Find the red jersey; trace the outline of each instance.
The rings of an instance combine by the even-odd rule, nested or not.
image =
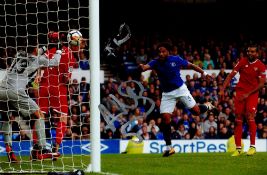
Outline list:
[[[259,78],[263,78],[266,79],[265,66],[262,62],[258,59],[251,63],[249,62],[247,58],[242,58],[237,64],[234,68],[234,71],[239,72],[240,76],[239,81],[236,87],[236,89],[245,93],[249,92],[257,87],[259,83]]]
[[[43,75],[40,83],[43,85],[49,85],[56,86],[64,84],[65,85],[71,77],[71,73],[76,63],[76,61],[72,52],[70,49],[70,48],[63,46],[62,49],[62,53],[59,66],[55,67],[46,68],[44,69],[44,73]],[[55,48],[51,48],[51,49],[47,51],[47,52],[49,59],[51,59],[57,49]]]

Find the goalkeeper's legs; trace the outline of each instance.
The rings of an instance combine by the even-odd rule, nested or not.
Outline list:
[[[37,143],[40,147],[44,148],[46,146],[46,142],[45,127],[44,115],[38,111],[36,113],[35,111],[35,116],[37,116],[37,119],[35,120],[34,127],[36,129],[37,139]],[[39,114],[36,114],[37,113]]]
[[[49,159],[60,156],[60,154],[58,153],[52,153],[50,150],[46,149],[46,141],[45,128],[44,115],[39,110],[34,113],[34,115],[38,118],[35,120],[34,127],[36,131],[37,139],[37,144],[34,145],[31,155],[31,159],[34,160],[38,159],[41,160],[45,159]]]
[[[6,150],[9,162],[14,163],[18,162],[18,161],[12,149],[12,126],[11,121],[5,121],[3,124],[2,129],[4,133],[4,139],[6,147]]]

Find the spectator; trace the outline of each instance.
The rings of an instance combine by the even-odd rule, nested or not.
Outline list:
[[[193,64],[197,65],[202,68],[203,63],[199,55],[197,55],[199,54],[195,55],[195,59],[193,60]]]
[[[214,67],[214,63],[212,59],[211,58],[210,54],[209,53],[205,53],[204,55],[203,68],[203,69],[207,69],[209,64],[210,64],[211,68],[214,69],[215,65]]]
[[[195,139],[204,139],[204,135],[202,133],[200,129],[197,129],[197,130],[194,137],[192,138]]]
[[[81,80],[79,88],[80,92],[81,97],[82,95],[82,100],[83,102],[87,102],[87,99],[90,87],[89,83],[86,82],[86,77],[82,77]]]
[[[226,127],[222,127],[222,128],[219,133],[219,138],[222,139],[229,139],[232,135]]]
[[[81,140],[89,140],[90,139],[90,135],[89,128],[85,125],[83,125],[81,131],[82,129],[81,134]]]
[[[186,129],[185,131],[185,126],[182,124],[181,123],[178,127],[177,133],[178,133],[181,139],[185,139],[185,135],[188,133]]]
[[[205,139],[217,139],[216,129],[217,130],[214,126],[212,126],[209,128],[209,132],[207,134],[206,132]]]
[[[81,124],[79,115],[75,114],[74,113],[71,117],[70,123],[69,126],[71,126],[72,133],[74,133],[78,135],[80,135],[81,131]]]
[[[155,120],[152,119],[152,121],[151,119],[147,128],[147,131],[150,132],[151,132],[152,128],[154,128],[156,132],[156,133],[160,131],[158,130],[160,130],[158,126],[156,125]]]
[[[89,70],[90,67],[89,64],[88,58],[86,56],[84,51],[80,51],[79,54],[79,65],[80,69],[85,70]]]
[[[173,126],[171,126],[171,138],[174,139],[181,139],[181,137],[179,133],[177,132]]]
[[[188,132],[190,135],[190,139],[192,139],[195,135],[197,130],[197,126],[195,122],[193,122],[195,121],[191,122],[190,127],[188,131]]]
[[[151,138],[151,134],[148,132],[147,127],[148,126],[142,126],[142,132],[141,137],[145,140],[149,140]]]
[[[190,140],[191,138],[190,139],[190,134],[188,133],[186,133],[184,137],[185,140]]]
[[[263,131],[264,128],[262,123],[258,123],[257,126],[257,132],[256,130],[257,135],[256,133],[257,138],[263,138],[264,129]]]
[[[214,114],[210,112],[208,115],[208,119],[204,122],[204,132],[206,135],[209,131],[209,128],[213,126],[217,131],[217,123],[215,121]]]
[[[80,92],[79,88],[79,84],[77,79],[73,79],[71,84],[69,88],[70,100],[72,100],[74,101],[70,103],[72,104],[77,104],[78,100],[79,90]]]
[[[147,63],[147,58],[148,60],[147,55],[145,52],[145,49],[144,48],[140,48],[139,53],[136,57],[136,63],[139,64],[143,64]]]

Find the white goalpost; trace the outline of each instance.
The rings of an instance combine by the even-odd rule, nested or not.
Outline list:
[[[87,171],[98,172],[102,171],[101,170],[101,166],[100,147],[100,112],[98,108],[98,106],[100,103],[100,48],[100,44],[99,40],[100,40],[99,17],[99,1],[97,0],[89,0],[89,5],[90,3],[89,10],[89,45],[90,51],[91,79],[90,87],[91,91],[90,101],[91,121],[90,125],[91,133],[91,149],[92,147],[91,156],[91,165],[88,166]]]
[[[22,114],[19,108],[15,110],[9,106],[7,109],[1,108],[2,102],[6,103],[13,100],[4,100],[0,98],[0,174],[21,173],[30,173],[69,172],[77,170],[82,170],[86,172],[101,172],[100,129],[100,112],[98,108],[100,101],[100,36],[99,13],[99,0],[8,0],[0,2],[0,83],[10,69],[12,61],[18,62],[16,54],[22,49],[32,45],[28,38],[36,38],[38,47],[45,46],[48,50],[51,43],[48,33],[52,31],[57,32],[60,39],[57,43],[60,50],[67,41],[67,35],[70,30],[75,29],[80,31],[88,44],[85,48],[74,53],[74,57],[77,62],[68,68],[69,72],[72,72],[72,76],[66,85],[68,91],[67,95],[68,101],[68,112],[66,126],[63,135],[63,139],[59,147],[60,157],[56,159],[32,160],[30,156],[34,146],[33,139],[33,123],[32,116],[26,116]],[[45,114],[45,128],[40,128],[46,130],[46,149],[52,152],[57,142],[58,131],[61,112],[53,106],[49,104],[49,109]],[[30,98],[38,104],[38,99],[40,96],[40,85],[34,75],[25,88]],[[11,147],[13,152],[17,159],[16,163],[10,161],[10,151],[7,155],[7,144]],[[11,136],[12,141],[7,143],[5,139],[6,134]],[[41,78],[47,74],[43,73],[50,70],[40,69],[41,74]],[[11,127],[11,132],[3,127],[6,123]],[[55,85],[47,84],[48,88]],[[49,97],[48,104],[52,103]],[[18,75],[16,81],[21,77]],[[59,73],[58,78],[62,77]],[[49,94],[47,97],[54,96]]]

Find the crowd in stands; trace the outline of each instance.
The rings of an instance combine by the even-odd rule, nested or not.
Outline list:
[[[176,40],[168,38],[164,40],[169,42],[173,45],[172,54],[177,55],[199,66],[205,70],[220,70],[219,75],[213,74],[213,80],[206,79],[195,74],[191,78],[189,74],[186,77],[186,84],[192,95],[198,103],[212,102],[216,109],[199,116],[194,116],[191,112],[184,108],[183,104],[178,102],[173,113],[172,124],[172,139],[227,139],[233,135],[235,118],[233,102],[235,98],[234,84],[226,90],[224,100],[221,99],[218,93],[224,81],[227,76],[226,69],[232,70],[239,59],[246,56],[247,42],[232,42],[226,43],[210,40],[203,44],[193,45],[189,42],[182,40]],[[121,112],[118,108],[112,101],[108,95],[112,94],[117,97],[122,102],[127,104],[130,100],[121,96],[118,92],[118,86],[124,81],[135,79],[139,80],[145,88],[142,96],[152,98],[156,105],[152,113],[146,116],[146,112],[150,104],[144,100],[140,100],[137,110],[129,110],[129,115],[121,117],[121,124],[135,117],[144,116],[138,120],[137,128],[141,130],[144,139],[162,139],[162,120],[160,116],[159,110],[161,95],[161,91],[159,87],[160,82],[153,70],[148,80],[140,75],[140,70],[138,70],[138,64],[144,64],[157,57],[157,40],[152,41],[149,45],[144,36],[143,38],[136,40],[132,40],[118,50],[118,57],[114,58],[107,58],[109,63],[114,65],[120,65],[120,69],[117,67],[114,73],[118,77],[111,79],[102,86],[102,99],[101,103],[108,107],[114,117]],[[259,101],[256,118],[257,128],[257,138],[267,138],[267,92],[265,87],[260,90]],[[101,138],[123,138],[119,131],[121,125],[118,126],[116,131],[112,135],[110,130],[106,131],[104,127],[106,122],[102,120],[101,131]],[[267,41],[261,41],[258,43],[259,57],[263,63],[267,65]],[[248,138],[248,125],[244,119],[243,132],[243,138]],[[138,95],[138,86],[132,82],[121,87],[130,86]]]
[[[246,42],[238,43],[233,42],[226,43],[209,40],[202,44],[195,45],[185,40],[178,40],[168,38],[164,39],[173,45],[172,54],[179,55],[183,58],[201,67],[206,70],[212,70],[216,69],[220,70],[218,75],[212,73],[213,79],[207,79],[195,73],[193,76],[187,75],[185,82],[192,95],[195,99],[197,103],[204,103],[209,101],[217,108],[199,116],[193,115],[189,110],[185,109],[182,103],[178,102],[174,111],[171,124],[172,139],[227,139],[233,135],[235,115],[233,102],[235,98],[235,92],[233,86],[226,89],[224,100],[221,99],[218,93],[227,75],[225,69],[232,69],[239,59],[246,56]],[[147,97],[151,99],[155,102],[155,107],[149,115],[145,115],[151,105],[147,99],[139,98],[137,108],[132,109],[128,109],[128,114],[119,115],[118,119],[114,123],[116,130],[105,128],[107,124],[101,116],[101,139],[129,139],[121,134],[120,127],[129,121],[134,121],[131,129],[134,132],[139,131],[144,139],[163,139],[162,130],[162,121],[159,110],[161,95],[160,83],[156,74],[152,71],[150,77],[146,80],[142,75],[137,65],[141,63],[144,64],[157,57],[157,45],[158,41],[154,39],[147,40],[144,36],[143,38],[132,39],[117,51],[117,57],[103,57],[105,63],[108,63],[114,76],[109,78],[105,83],[101,85],[101,102],[109,111],[113,117],[121,113],[122,111],[109,95],[112,94],[122,103],[130,106],[134,104],[133,99],[121,95],[120,93],[127,93],[127,87],[130,87],[137,95],[141,90],[137,84],[130,80],[136,80],[141,82],[144,88],[143,97]],[[89,85],[84,76],[81,80],[73,79],[69,85],[69,104],[70,108],[69,113],[68,128],[65,134],[65,139],[90,139],[90,113],[89,109],[90,97]],[[256,119],[257,127],[257,138],[267,138],[267,92],[266,86],[260,90]],[[260,59],[267,65],[267,42],[262,41],[258,43]],[[89,64],[85,63],[86,57],[80,53],[79,65],[89,69]],[[243,132],[243,138],[248,138],[248,126],[244,119]],[[48,128],[55,128],[56,124],[52,120],[48,118],[46,123]],[[27,138],[23,130],[15,139],[20,138]],[[56,134],[54,130],[47,129],[47,136]],[[7,68],[3,64],[3,53],[0,66],[3,69]],[[13,131],[18,133],[19,129]],[[130,81],[128,84],[124,81]],[[52,113],[50,115],[57,115]]]

